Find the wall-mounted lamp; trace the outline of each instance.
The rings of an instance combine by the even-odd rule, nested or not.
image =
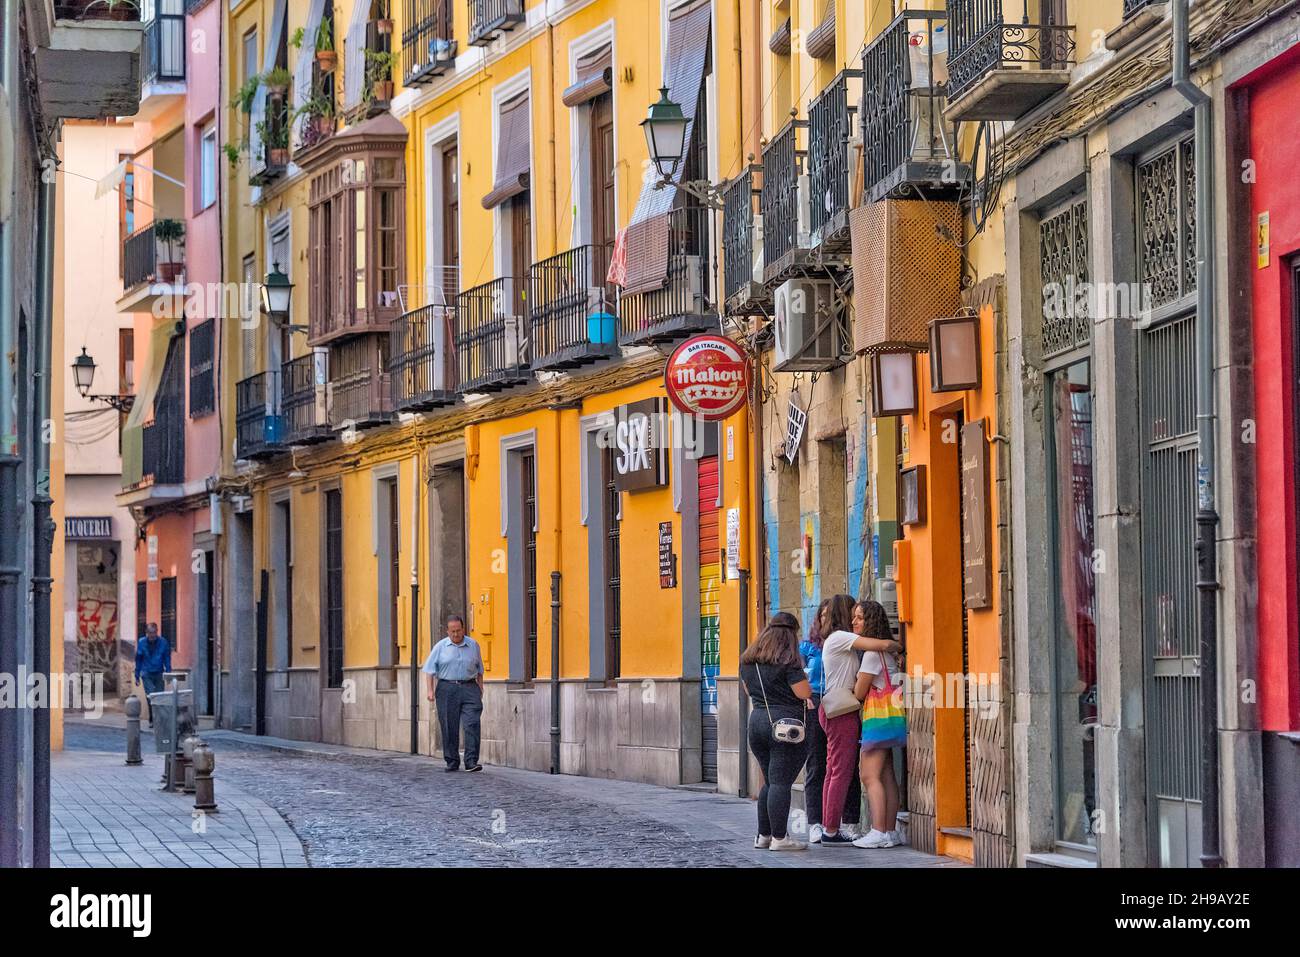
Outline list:
[[[936,393],[976,389],[980,388],[980,340],[978,315],[972,314],[934,320],[930,326],[931,390]]]
[[[917,411],[917,385],[915,353],[903,350],[879,352],[872,356],[872,383],[873,417],[883,417],[913,414]]]

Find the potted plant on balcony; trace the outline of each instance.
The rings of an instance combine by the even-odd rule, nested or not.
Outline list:
[[[257,132],[267,150],[267,166],[273,168],[282,168],[288,165],[288,150],[289,126],[287,122],[269,123],[264,120],[257,123]]]
[[[183,255],[178,257],[175,244],[183,240],[185,233],[185,223],[178,219],[163,218],[156,221],[154,225],[154,237],[156,243],[165,244],[166,250],[166,260],[158,263],[158,277],[163,283],[174,284],[180,277],[184,270]]]
[[[270,95],[282,97],[286,95],[292,82],[292,76],[286,68],[276,67],[266,73],[262,79]]]
[[[386,103],[392,99],[394,86],[391,76],[395,57],[391,52],[366,49],[368,89],[367,102]]]
[[[377,20],[375,21],[377,33],[385,35],[391,35],[394,28],[394,22],[388,9],[387,3],[381,3],[379,7],[379,12]]]
[[[245,114],[250,114],[255,97],[261,81],[261,77],[255,74],[248,77],[236,92],[229,104],[232,109],[236,109]]]
[[[332,20],[327,17],[322,19],[316,37],[315,50],[318,67],[324,73],[331,73],[335,70],[337,63],[337,54],[334,47]]]
[[[314,145],[327,138],[335,132],[335,123],[336,111],[333,97],[324,92],[318,90],[314,95],[295,110],[294,119],[302,119],[301,140],[301,147],[306,148]]]

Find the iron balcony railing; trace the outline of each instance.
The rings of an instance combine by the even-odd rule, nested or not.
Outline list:
[[[55,20],[139,22],[142,13],[137,4],[118,3],[108,4],[101,0],[56,0],[53,5]]]
[[[810,187],[810,227],[815,242],[830,243],[838,236],[847,237],[850,183],[849,140],[853,136],[861,90],[862,71],[844,69],[809,106],[808,168]]]
[[[1004,18],[1004,0],[947,0],[949,43],[949,99],[955,101],[985,76],[998,69],[1063,69],[1072,64],[1075,46],[1072,26],[1054,22],[1053,13],[1044,5],[1043,23],[1030,23],[1027,2],[1021,23],[1007,23]]]
[[[185,454],[183,402],[173,406],[164,406],[156,410],[154,421],[144,425],[142,429],[142,475],[151,477],[154,485],[179,484],[184,483]]]
[[[281,371],[281,414],[283,425],[283,440],[286,445],[303,445],[325,440],[331,435],[326,398],[326,386],[328,375],[328,352],[322,350],[310,352],[282,364]]]
[[[455,349],[458,363],[459,392],[464,393],[496,391],[527,380],[530,374],[527,308],[523,281],[502,277],[464,291],[457,297]]]
[[[453,0],[405,0],[405,28],[402,35],[401,64],[403,85],[408,87],[424,84],[445,72],[453,65],[458,50],[453,35]]]
[[[181,0],[159,0],[159,9],[152,20],[145,24],[141,61],[141,77],[144,82],[184,80],[186,64],[186,43],[185,16]]]
[[[236,449],[238,458],[251,459],[275,453],[282,449],[283,431],[281,414],[280,371],[274,370],[259,373],[236,382]]]
[[[754,297],[755,283],[762,284],[762,260],[754,255],[762,249],[756,242],[755,231],[761,231],[761,216],[758,212],[762,167],[752,164],[723,187],[723,278],[724,298],[729,310],[734,307],[743,309]]]
[[[349,361],[332,363],[329,391],[329,420],[332,430],[341,430],[366,427],[381,424],[389,420],[392,414],[392,397],[389,374],[378,366],[378,353],[371,351],[363,341],[354,341],[337,348],[352,351]],[[348,365],[348,371],[339,374],[339,365]],[[363,360],[357,360],[363,354],[368,356]]]
[[[124,289],[130,289],[139,284],[155,281],[157,269],[157,243],[155,237],[155,224],[151,223],[128,236],[122,241],[123,247],[122,257],[123,269],[122,276]]]
[[[713,313],[711,279],[712,268],[711,209],[684,205],[669,213],[667,272],[664,286],[634,293],[623,293],[620,298],[621,342],[628,344],[642,344],[671,338],[716,327],[717,319]]]
[[[942,12],[904,10],[863,53],[864,92],[861,122],[864,152],[864,184],[869,200],[880,200],[910,181],[921,180],[930,186],[947,183],[951,192],[968,179],[969,166],[959,162],[955,136],[955,124],[944,119],[948,73],[945,32],[946,15]]]
[[[800,215],[800,179],[803,174],[806,152],[800,149],[798,142],[799,131],[807,126],[806,121],[791,120],[769,143],[763,151],[762,162],[764,172],[760,203],[763,220],[763,249],[765,281],[769,280],[784,267],[783,260],[799,247],[806,214]]]
[[[1157,2],[1164,2],[1164,0],[1124,0],[1123,7],[1123,16],[1126,18],[1143,8],[1151,5]]]
[[[618,293],[616,287],[606,283],[612,250],[605,245],[588,245],[572,249],[536,263],[529,269],[529,322],[534,369],[569,367],[618,354],[617,337]]]
[[[425,305],[404,314],[393,321],[391,329],[390,363],[393,409],[417,411],[454,403],[456,399],[455,305]]]
[[[485,46],[496,38],[503,30],[507,30],[525,20],[524,0],[469,0],[470,23],[469,28],[469,42],[473,45]]]

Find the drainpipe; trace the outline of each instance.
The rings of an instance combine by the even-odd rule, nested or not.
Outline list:
[[[419,651],[419,582],[418,577],[419,557],[419,524],[421,485],[420,476],[420,455],[418,449],[412,461],[412,526],[411,549],[410,600],[411,605],[409,646],[410,652],[410,754],[419,754],[419,676],[420,672]]]
[[[46,706],[35,708],[33,716],[33,862],[33,866],[48,868],[50,860],[50,747],[53,682],[49,680],[51,665],[51,566],[55,527],[51,518],[50,471],[50,444],[46,438],[51,409],[55,188],[53,178],[47,177],[40,190],[37,296],[35,399],[32,416],[33,453],[36,458],[36,479],[33,500],[33,549],[32,570],[33,614],[33,677],[43,676],[50,696]]]
[[[1199,608],[1202,743],[1201,766],[1202,814],[1202,848],[1200,858],[1203,868],[1221,868],[1218,717],[1217,576],[1217,523],[1215,476],[1214,320],[1213,219],[1213,100],[1190,79],[1189,0],[1174,0],[1172,7],[1173,45],[1173,86],[1194,108],[1196,194],[1195,198],[1197,279],[1196,367],[1197,426],[1198,430],[1197,584]]]
[[[561,572],[554,569],[551,573],[551,632],[550,729],[551,761],[550,774],[561,774],[561,648],[560,644],[561,612],[560,586]],[[563,556],[562,539],[562,472],[561,441],[563,417],[563,410],[556,408],[554,455],[555,471],[554,534],[556,566],[560,565]]]
[[[22,569],[18,544],[22,534],[22,510],[18,506],[18,470],[22,462],[17,453],[16,372],[17,345],[15,295],[15,210],[11,210],[9,221],[0,226],[0,675],[17,676],[18,642],[19,583]],[[19,731],[17,708],[0,708],[0,869],[19,866],[18,791]],[[16,130],[18,98],[18,0],[4,0],[0,78],[9,100],[9,115],[0,119]]]

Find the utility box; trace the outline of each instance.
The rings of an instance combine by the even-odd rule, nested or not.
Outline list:
[[[172,741],[172,712],[174,704],[172,690],[152,693],[148,696],[154,732],[156,753],[167,754],[179,746]],[[175,724],[176,742],[182,741],[185,735],[197,729],[194,714],[192,689],[186,688],[175,691],[175,703],[180,707]]]

